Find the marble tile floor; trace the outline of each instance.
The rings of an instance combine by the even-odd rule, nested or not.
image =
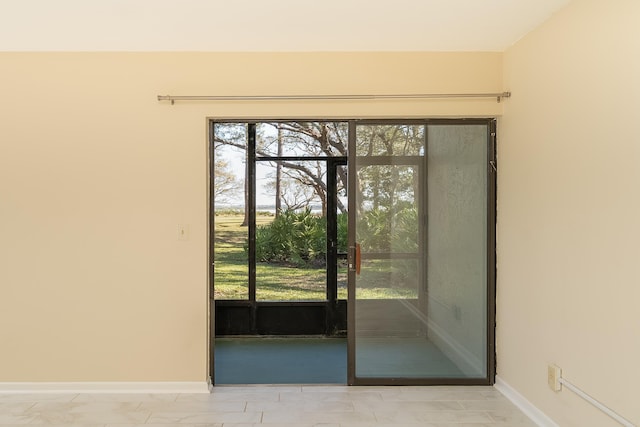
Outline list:
[[[493,387],[399,387],[293,386],[268,386],[217,386],[211,394],[0,394],[0,427],[32,425],[60,426],[123,427],[146,426],[219,427],[414,427],[536,427],[531,421]]]

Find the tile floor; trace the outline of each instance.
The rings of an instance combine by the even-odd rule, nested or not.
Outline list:
[[[85,426],[118,427],[149,426],[166,427],[170,426],[263,427],[309,427],[313,426],[332,427],[419,427],[535,427],[534,423],[492,387],[366,387],[320,386],[217,386],[211,394],[0,394],[0,427],[36,424],[51,426]]]

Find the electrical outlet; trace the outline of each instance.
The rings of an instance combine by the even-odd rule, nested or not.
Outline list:
[[[561,376],[561,368],[553,364],[548,364],[548,384],[551,389],[556,392],[561,391],[562,387],[561,380],[560,382]]]
[[[457,305],[453,305],[452,307],[454,316],[455,319],[459,321],[461,320],[461,307]]]

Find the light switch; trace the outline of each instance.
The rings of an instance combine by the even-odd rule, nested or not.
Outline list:
[[[189,225],[187,224],[178,224],[177,229],[177,239],[180,241],[187,241],[189,238]]]

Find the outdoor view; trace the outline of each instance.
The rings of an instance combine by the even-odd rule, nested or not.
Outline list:
[[[255,193],[256,203],[256,300],[280,301],[327,300],[327,221],[329,208],[335,207],[337,267],[337,298],[346,300],[347,204],[347,168],[348,122],[263,122],[256,125]],[[417,164],[383,165],[374,162],[358,168],[357,179],[358,193],[355,204],[359,219],[356,231],[363,255],[358,298],[417,298],[417,286],[415,274],[407,274],[404,283],[402,272],[416,271],[416,259],[394,260],[364,256],[368,253],[417,253],[419,248],[418,211],[414,196],[419,184],[419,169]],[[246,123],[216,123],[214,127],[215,257],[215,299],[248,300],[248,262],[249,258],[248,235],[248,127]],[[358,157],[423,156],[424,125],[377,125],[358,127],[356,144]],[[391,276],[396,283],[388,283]]]

